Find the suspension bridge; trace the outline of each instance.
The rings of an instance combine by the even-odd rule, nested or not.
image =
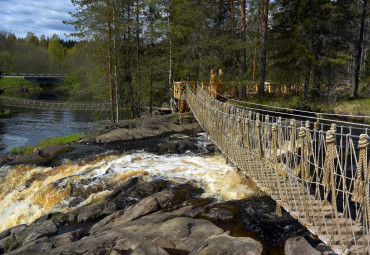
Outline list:
[[[43,110],[66,111],[110,111],[110,106],[109,102],[102,101],[94,102],[83,102],[67,101],[37,100],[17,98],[0,96],[0,105],[11,107],[18,107],[23,108]]]
[[[370,165],[369,154],[369,125],[361,124],[351,127],[353,123],[337,120],[337,125],[331,122],[331,118],[324,119],[321,114],[316,117],[310,117],[308,112],[297,114],[277,112],[277,109],[265,110],[241,106],[240,102],[229,100],[223,102],[217,99],[223,96],[205,87],[194,84],[176,83],[174,90],[180,98],[185,99],[192,112],[209,137],[226,156],[232,162],[265,193],[277,202],[276,212],[280,215],[282,207],[311,232],[328,245],[338,254],[370,254],[370,223],[369,172]],[[360,117],[370,119],[369,115]]]

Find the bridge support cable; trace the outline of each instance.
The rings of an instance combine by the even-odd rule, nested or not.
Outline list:
[[[369,138],[367,129],[362,130],[364,134],[360,136],[343,132],[352,128],[341,126],[338,131],[333,124],[330,130],[324,130],[326,126],[315,124],[313,129],[309,129],[312,122],[307,121],[285,120],[278,116],[264,115],[248,109],[217,100],[208,93],[208,89],[200,87],[194,88],[187,86],[186,91],[186,100],[194,115],[208,136],[227,157],[233,163],[248,177],[255,182],[261,191],[269,195],[283,208],[314,234],[339,254],[370,254],[370,212],[369,189]]]
[[[0,99],[0,105],[11,107],[17,107],[35,109],[41,110],[41,109],[45,110],[64,111],[70,111],[68,110],[77,111],[110,111],[109,103],[105,102],[75,102],[67,101],[63,102],[59,101],[48,101],[36,100],[16,98],[9,97],[5,97],[1,96]]]

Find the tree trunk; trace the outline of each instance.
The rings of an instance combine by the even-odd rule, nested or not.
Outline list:
[[[262,36],[262,42],[261,57],[260,76],[260,81],[259,85],[258,94],[259,97],[263,97],[264,95],[265,76],[266,60],[266,45],[267,35],[268,15],[268,10],[269,0],[262,0],[264,1],[263,10],[263,17]]]
[[[255,79],[256,69],[257,55],[257,51],[258,41],[259,37],[258,36],[260,28],[259,29],[260,17],[260,5],[258,2],[258,8],[257,13],[258,11],[257,18],[257,26],[256,33],[257,31],[256,36],[256,46],[254,50],[254,54],[253,71],[253,82]]]
[[[112,80],[112,58],[111,39],[111,23],[110,18],[111,20],[110,9],[110,4],[109,0],[107,0],[108,16],[108,58],[109,76],[110,95],[110,102],[111,114],[111,118],[113,123],[115,122],[114,105],[113,85]]]
[[[355,60],[355,64],[354,68],[355,68],[352,81],[352,96],[354,97],[358,97],[359,77],[361,67],[361,63],[362,49],[364,36],[365,20],[367,13],[367,0],[363,0],[363,10],[361,18],[360,29],[360,33],[356,49],[357,50],[357,54]]]
[[[137,110],[137,114],[139,118],[141,114],[141,94],[142,92],[140,76],[139,71],[139,60],[140,56],[139,54],[140,44],[140,40],[139,13],[139,2],[140,1],[136,0],[136,44],[136,77],[138,93],[137,102],[137,107],[136,105]]]
[[[246,0],[241,0],[241,37],[242,41],[245,41],[246,39]],[[241,79],[244,80],[246,76],[246,50],[247,49],[243,48],[241,50],[241,66],[240,71]],[[239,94],[239,98],[241,99],[245,99],[246,95],[246,87],[247,86],[243,85],[241,86],[240,87]]]
[[[311,66],[309,63],[305,79],[304,87],[304,91],[303,98],[304,101],[308,99],[309,88],[310,84],[311,72]]]
[[[231,34],[234,35],[234,3],[232,0],[231,5]]]
[[[174,92],[173,87],[172,67],[172,37],[169,33],[169,29],[168,28],[169,46],[169,70],[168,83],[170,95],[170,107],[172,112],[174,112],[173,106],[174,102],[173,93]],[[168,27],[170,24],[170,16],[168,16]]]

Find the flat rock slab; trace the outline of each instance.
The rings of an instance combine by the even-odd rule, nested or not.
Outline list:
[[[288,239],[285,243],[285,254],[288,255],[294,255],[298,254],[303,255],[320,255],[321,253],[312,247],[308,242],[303,236],[298,236],[300,237],[293,237]]]
[[[233,237],[224,235],[226,236],[212,236],[206,239],[202,242],[189,253],[189,255],[206,255],[210,254],[215,255],[251,255],[262,254],[263,248],[262,244],[250,238],[246,237]]]
[[[73,147],[69,145],[49,145],[47,146],[39,147],[34,150],[34,153],[36,153],[42,157],[53,157],[61,153],[67,152],[73,150]]]
[[[97,135],[82,141],[88,142],[103,143],[112,143],[121,141],[125,141],[134,140],[153,137],[160,136],[166,134],[175,133],[200,129],[199,125],[191,113],[186,113],[182,114],[178,113],[160,116],[145,117],[138,119],[132,120],[128,120],[120,124],[120,125],[103,130]]]

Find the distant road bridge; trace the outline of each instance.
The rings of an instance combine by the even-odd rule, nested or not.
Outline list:
[[[26,99],[7,97],[0,96],[0,105],[11,107],[15,107],[28,108],[42,110],[66,111],[110,111],[110,106],[109,102],[104,101],[86,102],[62,101],[50,101],[36,100]]]
[[[60,81],[67,77],[69,77],[65,74],[49,74],[31,73],[12,73],[8,74],[3,74],[2,77],[15,78],[22,78],[31,82],[36,85],[38,85],[42,82],[51,82]]]

